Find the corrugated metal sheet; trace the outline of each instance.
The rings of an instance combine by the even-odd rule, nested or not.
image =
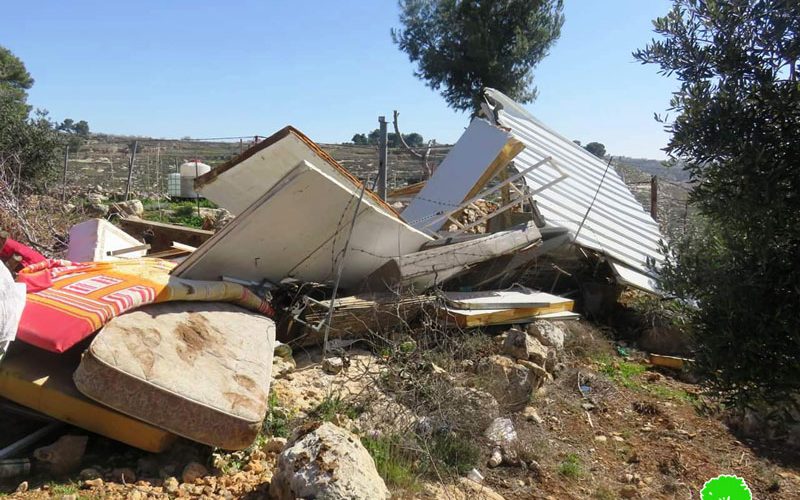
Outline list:
[[[658,225],[643,208],[613,168],[609,168],[600,186],[608,164],[547,127],[532,116],[517,103],[497,90],[486,89],[485,94],[499,125],[510,128],[514,136],[525,144],[525,149],[513,160],[517,169],[522,170],[550,156],[569,177],[535,195],[537,206],[550,224],[564,227],[577,234],[575,243],[601,252],[611,258],[641,272],[652,274],[648,262],[654,262],[657,266],[664,260],[659,248],[660,233]],[[525,174],[529,188],[536,189],[556,179],[560,173],[548,163]],[[592,207],[582,227],[578,230],[590,206]],[[595,193],[597,197],[592,206]]]

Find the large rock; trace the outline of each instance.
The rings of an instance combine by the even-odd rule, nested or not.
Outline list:
[[[528,404],[533,391],[541,383],[539,378],[527,367],[505,356],[495,355],[480,360],[475,372],[483,374],[486,378],[484,382],[484,389],[496,398],[499,403],[505,408],[512,411],[520,410]]]
[[[507,418],[497,418],[493,420],[485,431],[485,436],[494,444],[498,446],[507,446],[516,441],[517,439],[517,434],[512,421]]]
[[[279,500],[292,500],[296,498],[337,499],[388,499],[390,495],[388,489],[377,471],[373,460],[356,435],[328,422],[322,424],[309,426],[300,429],[287,444],[278,459],[277,469],[271,483],[270,490],[271,496]]]
[[[537,339],[523,331],[514,328],[508,331],[503,346],[503,352],[508,355],[516,359],[529,360],[543,367],[547,358],[547,350]]]
[[[141,201],[137,199],[132,200],[117,202],[111,205],[111,212],[120,214],[124,216],[129,216],[142,217],[144,213],[144,207]]]
[[[554,348],[558,351],[563,350],[566,334],[564,330],[559,326],[549,321],[540,320],[532,323],[527,326],[527,333],[539,341],[542,345]]]

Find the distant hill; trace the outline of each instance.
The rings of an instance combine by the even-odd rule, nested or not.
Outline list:
[[[662,161],[649,159],[624,157],[615,157],[615,161],[619,164],[629,166],[646,173],[679,182],[685,182],[689,180],[689,174],[677,165],[674,167],[665,167]]]

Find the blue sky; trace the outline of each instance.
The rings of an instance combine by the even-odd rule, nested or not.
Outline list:
[[[49,110],[53,119],[86,119],[94,131],[162,137],[210,137],[269,134],[290,123],[319,142],[348,141],[354,133],[376,128],[379,113],[390,117],[394,108],[401,112],[401,129],[443,142],[454,142],[468,123],[468,115],[450,110],[441,97],[413,76],[414,67],[392,42],[388,30],[398,26],[398,7],[394,0],[362,0],[267,2],[150,1],[128,2],[90,1],[60,2],[25,2],[1,0],[3,24],[0,42],[21,58],[36,81],[28,99],[32,105]],[[676,83],[657,74],[655,67],[636,64],[630,53],[653,37],[651,20],[669,10],[669,0],[566,0],[563,33],[548,57],[534,70],[540,97],[527,108],[544,122],[572,139],[603,142],[610,154],[662,159],[667,135],[653,118],[653,112],[664,112]]]

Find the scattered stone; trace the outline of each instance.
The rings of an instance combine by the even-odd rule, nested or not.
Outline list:
[[[274,356],[273,361],[272,376],[274,379],[283,378],[288,374],[295,370],[296,366],[295,360],[291,357],[286,358],[279,356]]]
[[[272,437],[263,444],[262,450],[267,453],[280,453],[287,444],[287,439],[282,437]]]
[[[531,361],[525,360],[518,360],[518,364],[519,364],[528,368],[535,379],[534,385],[536,388],[541,387],[544,381],[548,379],[549,375],[545,369],[541,366]]]
[[[376,469],[374,461],[357,436],[328,422],[313,424],[302,427],[289,442],[278,458],[277,469],[271,481],[270,490],[271,496],[279,500],[294,499],[298,497],[309,498],[344,499],[386,499],[390,497],[389,491]]]
[[[97,478],[84,480],[82,484],[83,488],[88,489],[94,489],[102,487],[104,484],[103,478],[98,477]]]
[[[55,442],[50,445],[44,447],[38,448],[34,451],[34,456],[37,460],[49,464],[50,470],[57,474],[64,474],[73,471],[79,466],[84,454],[88,440],[88,436],[78,436],[66,435],[61,437]]]
[[[172,495],[176,494],[179,490],[179,484],[178,480],[174,477],[171,476],[164,479],[163,484],[164,491]]]
[[[595,441],[603,443],[607,441],[607,436],[603,435],[596,435],[594,439]]]
[[[646,374],[646,379],[647,381],[652,383],[660,381],[664,378],[660,373],[653,371],[651,371]]]
[[[29,487],[28,481],[24,481],[20,483],[16,489],[16,493],[24,493],[28,491]]]
[[[586,411],[592,411],[595,407],[595,405],[591,403],[587,402],[585,402],[581,404],[581,407]]]
[[[496,445],[507,445],[517,440],[517,434],[512,421],[507,418],[495,418],[485,432],[485,436]]]
[[[65,494],[60,497],[61,500],[78,500],[78,496],[75,494]]]
[[[135,483],[136,479],[136,475],[134,471],[130,468],[116,468],[111,471],[110,476],[112,481],[125,484],[131,484]]]
[[[532,421],[540,425],[543,423],[543,419],[539,415],[536,409],[532,406],[528,406],[523,410],[522,414],[524,418],[529,421]]]
[[[332,374],[336,374],[342,371],[344,367],[344,360],[340,357],[330,357],[332,358],[327,358],[322,361],[322,369],[327,373]]]
[[[635,486],[631,485],[627,485],[620,490],[620,496],[623,498],[633,498],[637,496],[638,494],[638,490]]]
[[[552,322],[540,320],[532,323],[527,326],[527,333],[531,335],[535,338],[542,344],[549,347],[552,347],[559,351],[563,350],[566,334],[564,330]]]
[[[184,467],[181,477],[183,483],[194,483],[198,479],[206,476],[210,473],[207,468],[201,464],[197,462],[191,462]]]
[[[620,436],[614,436],[611,438],[615,441],[620,442],[624,442],[624,438],[623,438]]]
[[[490,468],[494,468],[498,466],[503,462],[503,458],[501,452],[499,448],[495,448],[492,453],[489,459],[487,464]]]

